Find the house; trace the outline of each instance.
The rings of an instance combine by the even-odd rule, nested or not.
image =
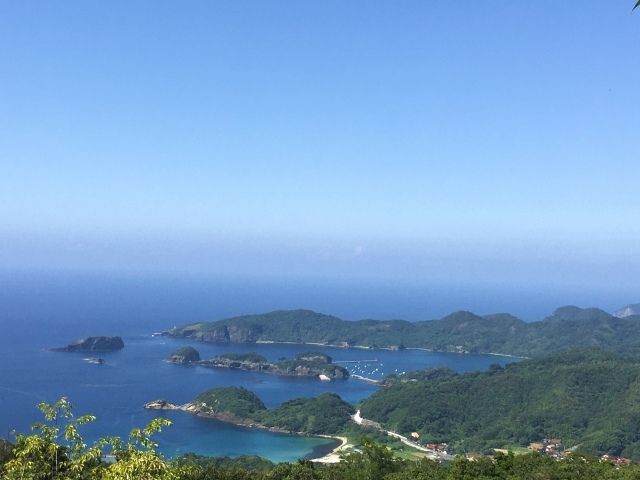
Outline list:
[[[623,457],[617,457],[607,454],[605,454],[600,457],[601,461],[605,461],[610,462],[617,466],[628,465],[631,463],[631,460],[627,458]]]
[[[429,443],[428,442],[425,446],[427,449],[434,450],[434,451],[446,453],[447,448],[447,444]]]
[[[550,446],[556,448],[560,447],[562,444],[561,440],[559,439],[544,439],[543,444],[544,442],[545,446]]]

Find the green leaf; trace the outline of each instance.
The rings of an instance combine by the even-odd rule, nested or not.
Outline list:
[[[634,10],[640,6],[640,0],[638,0],[632,10]]]

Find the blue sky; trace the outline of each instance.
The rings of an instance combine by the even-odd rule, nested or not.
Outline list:
[[[423,281],[458,281],[619,286],[636,291],[640,288],[639,118],[640,114],[640,12],[631,13],[631,0],[544,1],[252,1],[130,1],[38,2],[0,2],[0,265],[9,268],[70,268],[151,269],[256,275],[312,275],[396,278]]]

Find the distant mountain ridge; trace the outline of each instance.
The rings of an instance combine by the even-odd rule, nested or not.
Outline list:
[[[469,353],[489,353],[524,356],[537,356],[577,347],[596,347],[621,353],[640,353],[640,330],[637,315],[620,318],[596,308],[581,308],[574,306],[566,306],[557,309],[552,315],[539,322],[527,322],[507,313],[480,316],[468,311],[455,312],[439,320],[412,322],[401,320],[380,321],[376,320],[349,321],[308,310],[284,310],[261,314],[240,316],[211,322],[193,323],[171,329],[166,335],[214,343],[254,343],[277,342],[306,343],[350,347],[401,349],[406,348],[422,348],[438,351]]]

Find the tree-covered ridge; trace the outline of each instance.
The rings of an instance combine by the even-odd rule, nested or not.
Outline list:
[[[264,404],[256,394],[242,387],[219,387],[204,391],[195,398],[193,403],[200,404],[205,404],[207,412],[212,414],[225,413],[230,413],[241,418],[253,418],[256,413],[267,409]]]
[[[333,393],[325,393],[313,398],[301,398],[290,400],[273,409],[267,409],[259,397],[252,392],[242,387],[220,387],[207,390],[196,397],[192,403],[180,408],[191,413],[210,416],[225,421],[232,421],[238,424],[260,426],[286,432],[313,434],[334,434],[343,431],[348,425],[355,410],[352,406]]]
[[[259,315],[250,315],[210,322],[191,324],[169,330],[168,335],[215,343],[291,342],[302,343],[317,343],[329,345],[389,348],[417,347],[441,351],[481,353],[497,353],[526,356],[536,356],[577,347],[597,347],[618,352],[640,353],[640,316],[620,318],[595,308],[561,307],[542,321],[528,323],[508,314],[498,314],[479,316],[469,312],[457,312],[438,320],[411,322],[401,320],[385,321],[368,320],[348,321],[307,310],[277,311]]]
[[[349,423],[355,411],[353,406],[344,401],[337,395],[333,393],[323,393],[317,397],[311,398],[302,398],[290,400],[271,410],[260,412],[257,418],[261,424],[270,427],[283,428],[291,432],[302,432],[310,434],[321,434],[328,435],[342,432]]]
[[[319,464],[307,461],[274,465],[254,457],[211,459],[190,455],[171,460],[164,459],[158,452],[152,434],[171,422],[156,419],[146,428],[132,430],[128,440],[117,438],[104,438],[89,446],[85,444],[81,434],[82,425],[93,420],[91,416],[74,417],[66,399],[53,405],[40,405],[46,415],[46,422],[38,425],[34,434],[18,436],[8,455],[0,457],[0,477],[4,480],[630,480],[640,478],[640,466],[633,465],[619,467],[609,462],[577,454],[560,461],[538,454],[518,455],[499,455],[471,460],[460,457],[445,465],[429,460],[413,461],[398,459],[384,446],[363,439],[358,449],[344,455],[342,462],[335,464]],[[108,462],[105,454],[113,454]]]
[[[455,452],[478,451],[509,446],[522,446],[547,438],[560,438],[566,448],[575,447],[580,451],[601,454],[605,453],[640,458],[640,363],[599,350],[579,349],[539,359],[510,364],[503,368],[496,365],[486,371],[458,375],[445,371],[415,373],[390,379],[386,383],[390,386],[375,393],[361,403],[362,416],[381,423],[390,429],[406,434],[417,430],[424,440],[449,443]]]
[[[266,364],[268,361],[266,357],[255,352],[243,353],[228,352],[222,354],[217,358],[228,360],[241,362],[258,363]]]

